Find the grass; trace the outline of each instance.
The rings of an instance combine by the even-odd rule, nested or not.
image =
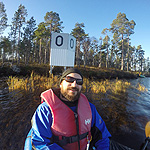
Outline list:
[[[99,92],[103,93],[107,93],[105,92],[110,91],[116,94],[117,93],[121,92],[125,92],[128,87],[129,89],[130,84],[129,82],[121,80],[115,79],[117,80],[109,81],[111,80],[106,80],[99,82],[95,82],[94,80],[91,84],[91,86],[92,92],[97,93],[101,93]]]
[[[21,78],[19,77],[15,77],[9,76],[9,78],[7,82],[10,91],[13,90],[25,90],[26,92],[30,91],[34,92],[36,89],[40,89],[43,90],[48,89],[52,87],[57,87],[58,85],[58,80],[59,80],[57,76],[51,77],[47,77],[35,74],[36,73],[32,72],[30,77],[25,77]]]
[[[18,77],[14,77],[10,76],[7,83],[8,83],[9,89],[10,90],[25,90],[26,92],[30,91],[34,92],[37,89],[45,90],[47,89],[59,87],[58,82],[59,84],[59,77],[57,76],[48,77],[35,74],[33,71],[30,76],[31,77],[24,77],[22,78]],[[120,93],[125,93],[127,88],[131,87],[131,83],[125,80],[117,80],[119,79],[114,80],[110,80],[106,79],[107,80],[97,81],[91,80],[87,78],[84,78],[84,82],[82,91],[85,93],[90,91],[97,94],[100,93],[105,93],[109,91],[110,91],[115,94]],[[147,89],[142,85],[138,84],[136,87],[137,90],[142,91],[146,91]]]
[[[137,88],[139,91],[144,91],[142,92],[147,91],[149,90],[145,88],[146,87],[140,84],[139,85],[138,83]]]

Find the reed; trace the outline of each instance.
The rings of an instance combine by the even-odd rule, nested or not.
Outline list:
[[[10,91],[15,90],[25,90],[27,92],[29,91],[33,92],[38,89],[45,90],[53,87],[57,87],[58,85],[59,78],[57,76],[51,77],[39,76],[41,75],[34,74],[34,72],[32,72],[30,77],[22,78],[14,77],[10,76],[7,82]]]
[[[25,90],[26,92],[30,91],[34,92],[37,89],[45,90],[47,89],[59,87],[59,78],[58,76],[54,76],[48,77],[38,75],[33,72],[32,72],[30,76],[31,77],[22,78],[14,77],[10,76],[7,83],[8,83],[9,89],[10,90]],[[121,93],[125,93],[127,89],[131,87],[134,88],[135,88],[140,91],[146,91],[147,89],[142,85],[138,84],[138,86],[134,87],[131,86],[130,82],[122,80],[117,80],[119,79],[113,80],[108,80],[96,81],[92,81],[86,78],[84,78],[84,82],[82,90],[83,94],[85,92],[90,92],[98,94],[99,93],[105,93],[109,91],[112,93],[116,94]]]
[[[146,87],[138,83],[137,85],[137,89],[140,91],[145,92],[143,91],[148,91],[148,89],[144,88]]]
[[[91,89],[92,92],[97,94],[100,93],[107,93],[105,92],[110,91],[116,94],[119,93],[126,92],[126,89],[130,87],[131,85],[129,84],[131,83],[126,81],[120,80],[117,79],[112,81],[112,80],[96,81],[89,81],[87,78],[86,81],[84,84],[88,84],[88,87],[87,85],[83,85],[83,88],[87,88],[87,87]]]

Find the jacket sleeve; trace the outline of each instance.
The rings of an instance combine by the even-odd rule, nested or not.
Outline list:
[[[93,146],[97,149],[95,150],[109,150],[109,137],[111,137],[111,135],[107,129],[107,128],[104,121],[103,120],[97,111],[94,105],[90,103],[91,108],[92,112],[92,125],[91,129],[92,139],[90,146],[91,150]]]
[[[53,149],[58,150],[64,150],[58,144],[54,143],[51,142],[52,132],[51,133],[52,118],[53,120],[51,112],[48,106],[44,101],[43,103],[39,105],[33,116],[32,121],[32,136],[31,138],[32,142],[32,146],[34,149],[41,150],[49,150]]]

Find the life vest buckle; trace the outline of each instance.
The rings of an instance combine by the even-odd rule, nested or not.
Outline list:
[[[77,141],[78,141],[78,139],[77,135],[75,136],[67,137],[63,136],[62,139],[62,140],[66,140],[68,144],[69,143],[73,143]]]

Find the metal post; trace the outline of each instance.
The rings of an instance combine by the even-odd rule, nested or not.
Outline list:
[[[51,64],[50,66],[50,72],[49,70],[50,76],[52,74],[52,70],[53,68]]]

